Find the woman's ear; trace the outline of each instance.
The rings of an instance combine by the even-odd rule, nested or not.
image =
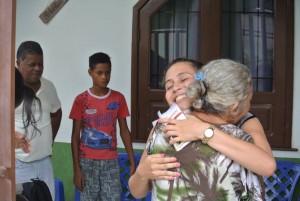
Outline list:
[[[230,112],[234,114],[235,113],[236,113],[239,105],[237,104],[239,103],[234,103],[234,104],[230,106]]]

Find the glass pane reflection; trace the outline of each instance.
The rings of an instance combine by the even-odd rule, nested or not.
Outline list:
[[[150,68],[150,88],[155,89],[165,89],[162,82],[164,74],[164,71],[168,63],[174,59],[180,57],[187,57],[195,60],[199,59],[199,45],[200,37],[199,39],[200,16],[200,0],[169,0],[163,7],[152,16],[151,21],[151,45]]]
[[[222,57],[229,58],[241,62],[250,68],[252,73],[254,83],[253,86],[255,91],[272,91],[274,87],[273,84],[273,63],[274,57],[273,53],[274,47],[274,11],[273,0],[226,0],[223,1],[222,24]]]

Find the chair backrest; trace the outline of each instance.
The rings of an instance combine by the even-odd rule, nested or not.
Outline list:
[[[151,193],[150,191],[146,198],[140,199],[135,199],[131,194],[129,189],[128,182],[130,175],[130,163],[127,153],[119,153],[119,157],[118,160],[120,168],[120,176],[122,192],[121,196],[121,200],[124,201],[141,201],[139,200],[150,201],[151,199]],[[137,154],[137,152],[134,156],[136,167],[137,167],[139,163],[141,158],[141,154]]]
[[[291,201],[293,196],[294,190],[300,175],[300,164],[294,163],[296,162],[282,161],[278,160],[276,161],[277,165],[277,168],[275,172],[272,176],[268,177],[264,177],[265,189],[265,196],[266,200]]]
[[[64,186],[62,180],[61,180],[57,178],[55,178],[55,201],[65,201],[64,188]]]

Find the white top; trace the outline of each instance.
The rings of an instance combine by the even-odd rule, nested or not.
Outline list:
[[[32,109],[34,113],[35,120],[38,120],[37,125],[36,125],[40,132],[33,132],[34,130],[33,126],[30,125],[27,129],[27,136],[30,140],[31,146],[32,151],[30,153],[26,153],[21,149],[15,149],[15,154],[16,158],[24,162],[29,162],[41,159],[47,156],[52,155],[52,150],[53,136],[51,122],[50,113],[54,113],[61,108],[61,104],[56,91],[55,87],[52,82],[42,77],[41,78],[41,86],[36,95],[41,101],[42,112],[38,111],[34,105]],[[15,109],[15,130],[25,135],[25,131],[23,123],[22,116],[23,103]]]

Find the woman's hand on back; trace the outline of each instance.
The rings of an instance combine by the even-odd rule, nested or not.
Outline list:
[[[158,123],[167,123],[163,130],[167,138],[171,138],[170,139],[169,143],[172,144],[176,142],[187,141],[194,141],[202,139],[204,130],[210,126],[211,125],[202,121],[198,118],[192,115],[186,115],[187,119],[183,120],[170,119],[168,118],[159,119]]]
[[[164,157],[164,154],[155,154],[151,155],[146,155],[144,159],[140,162],[136,170],[136,174],[138,174],[140,178],[154,180],[152,179],[157,179],[174,180],[174,178],[180,176],[180,173],[169,170],[173,168],[180,167],[180,163],[176,162],[176,158],[174,157]]]

